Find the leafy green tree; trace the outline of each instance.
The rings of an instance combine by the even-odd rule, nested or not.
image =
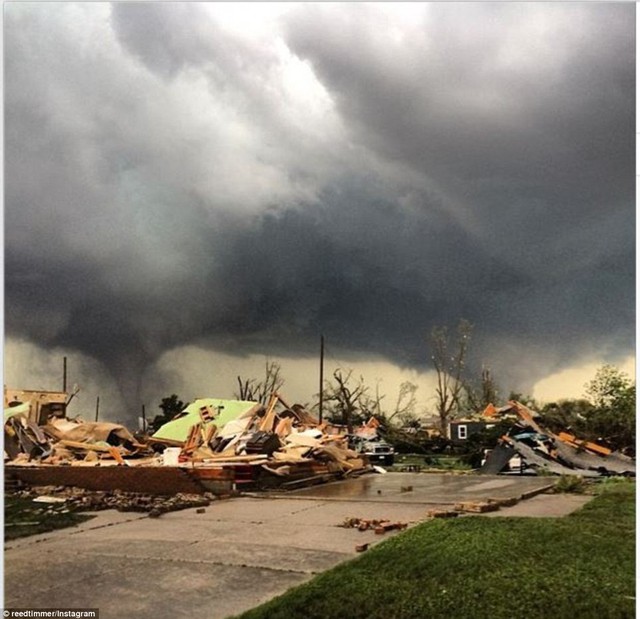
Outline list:
[[[636,384],[626,373],[611,365],[604,365],[597,371],[596,375],[586,386],[586,393],[587,397],[594,407],[585,424],[590,437],[604,439],[617,449],[635,446]]]
[[[152,433],[158,430],[162,426],[172,420],[178,413],[182,412],[187,405],[181,400],[179,398],[177,394],[173,394],[170,396],[162,399],[159,407],[162,411],[162,413],[157,415],[149,425],[149,432]]]
[[[586,427],[586,422],[593,413],[594,407],[592,403],[584,399],[562,399],[556,402],[548,403],[544,405],[540,411],[542,416],[543,426],[555,433],[563,431],[575,432],[580,435],[584,434]]]
[[[612,365],[603,365],[597,372],[595,376],[590,382],[585,385],[587,398],[593,403],[595,407],[602,409],[617,407],[627,408],[635,404],[635,385],[627,374]]]

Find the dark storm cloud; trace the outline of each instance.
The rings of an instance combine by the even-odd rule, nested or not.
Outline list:
[[[407,162],[429,177],[440,182],[471,211],[481,210],[481,215],[508,215],[509,208],[518,222],[545,218],[546,233],[554,229],[554,222],[567,223],[572,213],[591,215],[624,205],[628,210],[633,181],[633,156],[634,36],[632,7],[620,4],[611,6],[516,4],[509,5],[436,3],[426,7],[422,21],[412,30],[413,36],[397,41],[385,37],[385,29],[375,37],[375,25],[362,18],[373,8],[355,4],[344,11],[319,5],[300,11],[296,19],[290,20],[288,41],[295,52],[309,59],[360,141],[379,151]],[[535,26],[543,18],[545,27]]]
[[[48,347],[69,346],[104,362],[129,394],[137,392],[143,369],[169,348],[194,341],[242,353],[269,351],[291,356],[313,349],[321,331],[348,349],[382,354],[399,364],[421,364],[426,357],[424,336],[434,324],[454,324],[464,316],[476,325],[477,357],[525,385],[587,353],[628,354],[633,350],[633,252],[634,9],[632,5],[578,4],[414,4],[406,17],[388,4],[296,5],[281,18],[281,37],[263,32],[240,37],[215,18],[216,6],[185,3],[120,3],[113,5],[10,5],[5,17],[6,169],[6,332]]]
[[[448,315],[467,315],[487,333],[512,333],[526,343],[534,339],[558,351],[552,340],[563,333],[565,350],[574,355],[586,339],[594,338],[601,346],[613,338],[618,346],[632,349],[633,327],[634,50],[633,9],[624,5],[458,4],[434,3],[409,26],[410,37],[395,37],[393,29],[370,17],[375,8],[352,4],[347,11],[315,4],[289,21],[288,41],[292,49],[312,63],[358,141],[377,152],[406,163],[424,174],[451,198],[451,209],[482,248],[454,239],[438,257],[459,265],[449,285]],[[482,249],[511,271],[509,281],[521,283],[492,290]],[[464,273],[479,284],[468,286],[460,276]],[[475,309],[465,310],[470,297],[476,301]]]

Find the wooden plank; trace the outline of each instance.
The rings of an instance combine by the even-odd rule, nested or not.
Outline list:
[[[259,430],[266,432],[272,432],[275,419],[275,406],[278,402],[278,398],[277,394],[272,394],[266,413],[261,422],[259,426]]]
[[[186,442],[185,442],[181,453],[187,454],[195,450],[202,442],[202,423],[197,423],[191,426]]]
[[[291,433],[292,429],[293,420],[291,417],[287,417],[280,420],[275,429],[275,433],[281,438],[283,438],[287,436]]]
[[[148,440],[148,444],[157,444],[164,445],[172,447],[182,447],[185,443],[182,441],[178,441],[170,439],[159,438],[149,437]]]
[[[207,458],[206,457],[206,461],[216,462],[245,462],[249,463],[254,462],[260,460],[267,461],[268,457],[264,454],[236,455],[238,456],[225,456],[224,454],[220,454]]]
[[[110,455],[114,458],[119,465],[127,466],[126,465],[126,464],[120,453],[120,451],[115,447],[111,447],[109,450]]]
[[[579,439],[575,436],[565,432],[561,432],[555,437],[563,442],[571,445],[577,448],[582,447],[589,450],[604,456],[607,456],[611,454],[611,450],[589,441]]]
[[[526,407],[520,403],[512,400],[508,403],[514,408],[515,408],[519,416],[532,428],[539,434],[547,434],[535,421],[532,412]]]
[[[218,430],[217,425],[212,424],[203,428],[204,436],[203,435],[204,440],[204,444],[208,446],[215,437]]]

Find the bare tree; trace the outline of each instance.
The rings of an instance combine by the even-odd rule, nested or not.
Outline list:
[[[460,406],[460,399],[464,389],[463,377],[468,347],[471,338],[472,324],[461,318],[457,328],[457,338],[453,343],[446,327],[434,327],[431,332],[431,359],[435,369],[437,377],[436,397],[437,401],[437,411],[440,423],[440,430],[443,436],[446,435],[448,423]]]
[[[237,378],[239,389],[234,395],[238,400],[259,402],[265,406],[268,399],[272,393],[277,392],[281,389],[285,382],[281,375],[281,367],[279,363],[267,359],[265,362],[265,376],[263,380],[259,380],[255,378],[249,379],[244,379],[239,376]]]
[[[498,397],[498,389],[489,368],[483,367],[479,386],[475,383],[469,383],[465,384],[466,398],[466,405],[471,409],[475,411],[482,411],[490,404],[496,404]]]
[[[416,395],[415,394],[419,386],[409,381],[404,381],[400,386],[394,410],[387,419],[388,423],[395,417],[397,417],[404,423],[415,418],[415,410],[417,403]]]
[[[498,389],[489,368],[483,368],[482,373],[482,378],[481,382],[482,386],[482,403],[484,408],[490,404],[496,404],[498,397]]]
[[[371,412],[376,402],[369,397],[369,389],[365,384],[362,376],[357,380],[353,378],[353,370],[349,370],[346,375],[342,369],[336,369],[333,373],[334,384],[326,380],[324,394],[324,401],[334,403],[334,415],[340,418],[342,424],[346,425],[349,433],[353,433],[353,423],[356,416],[362,418]]]

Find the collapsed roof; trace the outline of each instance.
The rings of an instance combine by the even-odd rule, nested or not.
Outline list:
[[[636,476],[635,460],[621,453],[613,451],[599,444],[581,439],[567,432],[554,433],[542,427],[535,419],[540,416],[518,402],[510,401],[508,406],[492,410],[488,416],[506,415],[516,413],[519,419],[507,434],[501,438],[496,448],[491,451],[479,472],[483,474],[496,474],[504,471],[512,457],[519,455],[523,466],[537,472],[543,472],[561,475],[576,475],[584,477],[594,477],[612,475]]]
[[[164,425],[152,435],[152,438],[181,443],[187,440],[191,426],[201,422],[205,428],[215,424],[219,429],[232,421],[250,417],[260,409],[262,405],[253,401],[247,401],[227,400],[211,398],[196,399],[172,420]]]

